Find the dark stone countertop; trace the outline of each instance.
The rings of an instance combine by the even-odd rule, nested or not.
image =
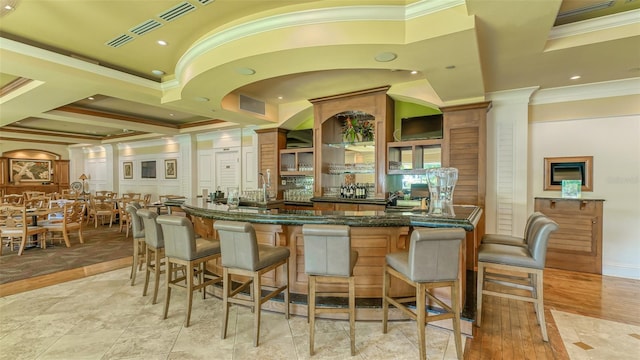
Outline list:
[[[290,225],[319,224],[342,224],[357,227],[398,227],[403,226],[426,227],[460,227],[468,231],[473,231],[483,211],[479,207],[470,205],[454,205],[455,216],[439,216],[429,215],[424,211],[419,210],[397,211],[337,211],[269,209],[241,206],[236,209],[227,209],[226,206],[209,203],[200,199],[186,199],[181,206],[188,214],[199,217],[220,220],[244,221],[254,223]]]

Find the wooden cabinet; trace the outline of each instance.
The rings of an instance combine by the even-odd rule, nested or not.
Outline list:
[[[602,273],[602,238],[603,216],[603,200],[597,199],[577,199],[547,198],[537,197],[535,201],[535,211],[540,211],[558,223],[559,229],[551,235],[548,246],[546,262],[546,267],[600,274]]]
[[[275,179],[281,167],[280,160],[280,151],[286,147],[286,129],[276,128],[271,128],[269,129],[260,129],[255,131],[258,136],[258,168],[260,173],[267,174],[267,169],[269,169],[272,176],[272,189],[276,194],[276,199],[282,199],[282,195],[279,182]],[[262,186],[262,182],[257,185]]]
[[[70,181],[69,177],[70,175],[70,171],[69,160],[56,160],[55,163],[53,182],[57,184],[60,189],[66,189],[70,188]]]
[[[314,148],[297,148],[295,149],[284,149],[280,150],[280,176],[314,176]]]
[[[316,151],[315,162],[316,180],[314,184],[314,196],[319,197],[325,196],[327,192],[335,196],[335,188],[345,182],[343,174],[333,165],[344,166],[346,162],[351,165],[365,164],[372,168],[368,175],[370,179],[360,181],[373,183],[373,194],[369,197],[382,198],[386,197],[385,181],[387,160],[386,144],[393,140],[393,101],[386,93],[389,87],[382,87],[309,100],[314,104],[314,142]],[[346,118],[341,118],[336,115],[352,113],[356,116],[365,113],[373,124],[374,130],[374,138],[371,144],[356,142],[351,150],[344,146],[342,131]],[[346,160],[345,156],[372,156],[363,162],[356,160]]]
[[[388,157],[387,174],[392,175],[424,175],[427,168],[436,167],[440,167],[442,162],[441,148],[442,148],[443,139],[436,139],[432,140],[420,140],[397,142],[388,143],[387,146]]]
[[[23,182],[17,183],[10,181],[10,177],[9,158],[13,155],[10,153],[9,157],[0,157],[0,194],[20,194],[26,191],[41,191],[47,193],[59,193],[64,189],[69,189],[70,185],[70,164],[69,160],[60,160],[52,155],[50,157],[52,162],[51,166],[53,171],[50,182]],[[33,150],[22,150],[21,153],[26,153],[31,158],[41,158],[40,152]],[[47,156],[51,154],[42,152]]]

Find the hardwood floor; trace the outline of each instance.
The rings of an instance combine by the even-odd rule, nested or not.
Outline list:
[[[640,326],[640,281],[546,268],[544,282],[545,312],[549,337],[549,343],[543,342],[532,304],[509,299],[486,296],[483,303],[483,328],[474,327],[474,338],[467,339],[464,359],[569,359],[550,310],[555,310],[623,323]],[[131,262],[131,257],[92,266],[29,279],[6,284],[0,286],[0,296],[5,296],[55,284],[128,266]]]
[[[568,355],[550,311],[555,310],[633,325],[640,325],[640,281],[585,273],[581,273],[547,268],[544,274],[544,289],[545,315],[549,338],[549,343],[543,342],[532,304],[485,295],[483,302],[483,323],[481,328],[474,327],[474,339],[467,339],[464,359],[569,359]]]

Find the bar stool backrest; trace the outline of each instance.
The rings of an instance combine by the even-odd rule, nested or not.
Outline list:
[[[158,215],[154,212],[150,211],[147,209],[140,209],[136,212],[142,219],[144,226],[145,238],[145,242],[149,245],[157,249],[164,247],[164,237],[163,232],[161,227],[156,220]]]
[[[532,238],[527,242],[527,246],[535,264],[535,268],[540,269],[544,269],[549,238],[552,232],[556,231],[559,227],[557,223],[549,218],[545,216],[538,219],[532,227]]]
[[[352,269],[350,227],[345,225],[303,225],[302,231],[304,238],[304,249],[305,272],[312,275],[316,275],[339,276],[348,277],[352,275]]]
[[[144,225],[141,218],[137,212],[142,207],[136,202],[131,202],[127,204],[126,210],[129,214],[131,218],[131,221],[133,233],[133,238],[135,239],[144,238],[145,236]]]
[[[259,253],[256,235],[253,226],[247,222],[225,221],[215,221],[214,227],[218,232],[220,241],[222,262],[223,267],[237,268],[254,271],[259,260]]]
[[[197,253],[196,238],[192,223],[188,218],[182,216],[160,215],[157,219],[157,223],[161,225],[164,236],[164,247],[166,256],[183,260],[189,261],[197,258]]]
[[[463,229],[457,228],[452,229],[428,228],[415,228],[411,236],[408,256],[409,278],[413,281],[417,282],[430,281],[450,281],[458,278],[461,241],[465,240],[465,233]]]

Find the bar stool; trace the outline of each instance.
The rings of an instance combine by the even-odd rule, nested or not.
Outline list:
[[[221,247],[223,274],[223,324],[221,334],[223,340],[226,336],[228,319],[229,303],[251,306],[254,313],[254,346],[258,347],[260,322],[261,305],[278,294],[284,291],[285,318],[289,319],[289,284],[288,265],[290,253],[289,248],[258,244],[254,228],[250,223],[233,221],[216,221],[213,228],[218,231]],[[286,285],[278,287],[268,287],[272,291],[264,297],[261,296],[261,276],[265,273],[274,269],[283,265],[283,273],[286,278]],[[233,290],[230,281],[230,275],[239,275],[251,277],[245,282],[239,287]],[[234,297],[248,286],[253,285],[250,289],[251,300],[246,300]]]
[[[308,277],[308,317],[310,325],[309,332],[309,347],[310,355],[314,355],[315,315],[323,313],[348,313],[350,328],[351,356],[355,356],[356,352],[355,343],[355,278],[352,273],[358,258],[358,252],[351,249],[350,227],[342,225],[303,225],[302,230],[304,238],[304,250],[305,272]],[[347,309],[339,308],[316,308],[316,287],[318,279],[324,282],[333,283],[348,282],[348,299],[349,305]],[[322,294],[334,296],[334,293],[326,293]]]
[[[143,296],[146,296],[151,272],[153,271],[155,280],[152,304],[156,304],[159,285],[160,274],[165,273],[166,272],[162,269],[164,254],[164,238],[161,226],[157,222],[157,213],[149,211],[148,209],[138,209],[137,214],[143,221],[144,226],[146,247],[145,252],[145,282],[143,292]]]
[[[145,261],[144,254],[146,250],[145,234],[144,227],[142,220],[136,211],[141,208],[140,204],[136,202],[131,202],[127,205],[126,210],[129,214],[131,218],[133,242],[133,259],[130,277],[131,279],[131,286],[134,286],[136,277],[137,271],[142,269],[142,263]]]
[[[461,242],[465,240],[465,231],[459,228],[449,229],[415,228],[411,235],[409,250],[387,254],[383,280],[383,333],[387,333],[388,311],[390,303],[417,322],[420,359],[426,360],[425,326],[429,322],[444,319],[452,319],[457,357],[462,360],[462,349],[460,323],[460,311],[459,290],[460,282],[459,265]],[[415,296],[400,298],[394,298],[389,295],[391,275],[416,288]],[[451,306],[449,306],[429,292],[431,288],[450,287]],[[426,296],[440,306],[445,312],[434,315],[428,315],[426,311]],[[415,312],[403,304],[414,301],[416,305]]]
[[[157,222],[163,229],[165,247],[167,280],[166,285],[166,296],[163,319],[167,318],[172,288],[185,288],[187,292],[187,310],[185,322],[185,327],[189,326],[192,304],[193,292],[221,282],[222,277],[216,276],[207,278],[206,267],[207,262],[220,257],[220,242],[196,238],[192,223],[188,218],[180,216],[161,215],[157,217]],[[182,276],[178,277],[175,265],[186,268]],[[194,276],[198,277],[198,284],[194,284]],[[203,290],[203,299],[207,292]]]
[[[541,216],[532,227],[532,235],[528,242],[526,247],[515,246],[500,244],[482,244],[478,250],[478,270],[476,326],[481,327],[482,303],[482,295],[489,295],[524,301],[533,303],[541,329],[543,341],[548,341],[544,312],[543,297],[543,272],[545,264],[547,247],[550,234],[558,229],[557,223],[545,216]],[[530,297],[507,291],[510,289],[520,289],[530,291]],[[490,269],[502,271],[502,273],[492,273],[486,270]],[[492,283],[498,286],[487,289],[487,283]],[[526,274],[526,276],[513,275],[515,274]]]
[[[544,214],[540,212],[535,212],[530,215],[526,223],[523,237],[520,237],[502,234],[484,234],[481,240],[481,244],[500,244],[526,247],[528,240],[531,236],[533,226],[537,220],[544,216]]]

